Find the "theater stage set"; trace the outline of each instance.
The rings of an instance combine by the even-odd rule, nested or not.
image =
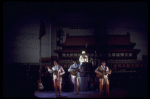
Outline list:
[[[136,33],[133,38],[132,28],[128,30],[119,30],[115,29],[115,18],[117,19],[116,15],[122,12],[123,13],[119,15],[126,16],[127,21],[129,17],[134,12],[130,11],[134,5],[132,4],[130,5],[129,10],[125,11],[119,10],[122,5],[125,9],[128,5],[124,6],[124,4],[106,4],[95,2],[92,6],[90,1],[87,5],[84,3],[56,3],[49,3],[45,2],[42,6],[41,3],[34,7],[34,4],[28,5],[30,9],[35,8],[32,13],[36,11],[40,17],[38,21],[31,24],[41,23],[35,26],[37,31],[36,30],[35,35],[32,39],[32,34],[26,34],[34,30],[33,27],[26,33],[24,29],[20,29],[24,35],[28,35],[28,39],[35,41],[36,46],[30,47],[33,42],[28,41],[21,38],[23,36],[18,36],[15,38],[23,39],[25,43],[26,47],[24,46],[18,47],[21,41],[17,41],[17,39],[13,42],[7,38],[5,39],[6,45],[12,44],[13,50],[7,49],[10,47],[5,47],[5,55],[10,57],[10,60],[21,59],[21,61],[16,61],[16,63],[8,64],[6,60],[6,66],[3,66],[3,78],[3,97],[17,97],[25,98],[23,97],[44,98],[118,98],[133,97],[131,98],[148,97],[147,85],[148,87],[147,80],[148,54],[142,54],[142,59],[139,61],[137,56],[143,51],[142,47],[146,45],[137,48],[139,42],[136,37]],[[81,90],[83,86],[81,84],[79,94],[75,94],[73,90],[73,85],[69,77],[70,73],[68,71],[69,67],[73,64],[72,59],[76,58],[79,65],[79,58],[83,50],[88,57],[88,65],[84,67],[90,68],[90,76],[86,76],[84,80],[80,83],[86,86],[85,90]],[[109,76],[110,91],[110,95],[108,97],[105,93],[105,85],[103,89],[103,94],[99,97],[99,82],[96,76],[95,69],[100,65],[102,60],[106,61],[106,65],[113,71]],[[61,96],[56,97],[53,86],[52,75],[47,71],[46,63],[51,69],[54,65],[54,61],[59,59],[59,65],[62,66],[65,71],[65,73],[62,78],[63,78],[62,85],[62,91]],[[23,60],[24,54],[24,49],[26,49],[25,52],[29,54],[29,51],[34,52],[35,48],[38,54],[31,53],[29,56],[37,59],[36,63],[32,63],[32,59]],[[43,90],[38,91],[38,83],[39,78],[40,78],[44,86]],[[119,24],[119,26],[124,27],[123,23],[126,19],[120,19],[124,21]],[[133,11],[138,13],[143,16],[137,9]],[[35,13],[32,19],[38,18]],[[109,33],[113,29],[115,34]],[[114,17],[114,23],[110,20]],[[19,26],[23,23],[22,22],[18,22]],[[113,26],[108,27],[110,22]],[[11,34],[10,39],[13,34],[10,28]],[[10,51],[15,52],[9,55]],[[103,11],[102,6],[106,7]],[[8,27],[4,31],[9,30]],[[21,58],[13,58],[21,56]],[[23,12],[23,17],[26,17]],[[138,33],[143,33],[142,30]],[[16,28],[14,28],[15,33],[16,32]],[[146,43],[140,43],[141,44],[148,44]],[[106,12],[105,9],[109,9]],[[136,19],[138,15],[137,16],[135,12]],[[39,46],[38,44],[39,40],[40,42]],[[20,53],[18,54],[17,49]],[[90,78],[87,82],[88,77]],[[120,6],[116,8],[117,5]],[[55,5],[57,7],[54,9]],[[8,11],[6,9],[5,13]],[[41,18],[43,20],[40,22]],[[18,20],[18,17],[15,18]],[[142,20],[138,19],[137,21]],[[142,39],[144,41],[142,42],[147,42]],[[19,7],[17,10],[21,8]],[[112,13],[112,9],[114,10]],[[125,28],[127,27],[125,24]],[[96,6],[94,5],[99,4]],[[140,10],[140,4],[139,7]]]

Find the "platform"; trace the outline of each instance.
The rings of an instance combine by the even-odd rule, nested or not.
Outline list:
[[[63,90],[61,96],[58,96],[57,98],[122,98],[127,96],[128,92],[128,91],[121,89],[115,89],[110,91],[110,96],[108,97],[107,95],[103,94],[100,96],[98,95],[99,91],[98,90],[92,91],[79,92],[79,94],[75,94],[74,92],[63,92]],[[56,98],[55,92],[54,94],[54,91],[44,91],[42,92],[35,92],[34,95],[38,98]]]

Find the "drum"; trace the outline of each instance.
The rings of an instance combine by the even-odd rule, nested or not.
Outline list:
[[[79,78],[80,88],[81,93],[83,91],[87,91],[88,89],[88,87],[89,77],[81,77]]]
[[[81,66],[81,68],[79,74],[80,77],[87,77],[89,75],[90,71],[89,63],[85,62],[83,62]]]
[[[83,62],[81,66],[81,69],[79,73],[79,79],[80,87],[80,91],[87,91],[88,89],[89,78],[90,72],[90,63],[84,62]]]

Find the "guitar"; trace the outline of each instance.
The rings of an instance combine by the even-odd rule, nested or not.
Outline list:
[[[73,70],[74,71],[70,71],[71,74],[76,76],[79,71],[78,66],[77,68],[72,68]]]
[[[38,89],[40,90],[44,89],[44,87],[41,81],[41,80],[42,79],[38,80]]]
[[[51,72],[55,75],[56,75],[57,78],[59,78],[63,75],[60,75],[60,70],[54,70]]]
[[[59,67],[59,70],[53,70],[51,69],[47,66],[48,69],[52,70],[52,73],[58,77],[56,78],[60,78],[61,77],[60,72],[61,72]]]
[[[42,83],[38,83],[38,89],[40,90],[44,89],[44,87]]]
[[[104,78],[108,77],[108,74],[111,74],[112,71],[110,69],[109,73],[106,74],[102,73],[98,74],[100,73],[96,73],[96,77],[99,78]]]

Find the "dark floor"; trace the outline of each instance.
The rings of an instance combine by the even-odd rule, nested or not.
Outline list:
[[[61,96],[58,96],[58,98],[121,98],[126,97],[128,93],[128,91],[121,89],[115,89],[111,91],[110,92],[110,96],[109,97],[106,95],[105,94],[104,90],[103,93],[101,96],[98,95],[99,91],[97,90],[93,91],[79,92],[79,94],[75,94],[74,92],[62,92]],[[41,92],[35,92],[34,95],[39,98],[56,98],[56,96],[54,92],[55,91],[45,91]]]
[[[104,88],[102,96],[100,96],[98,95],[99,91],[98,89],[89,91],[81,92],[81,90],[77,96],[73,91],[69,92],[62,91],[62,93],[60,97],[59,98],[144,98],[148,97],[148,91],[146,87],[147,86],[141,85],[140,84],[138,88],[136,85],[137,84],[134,84],[127,87],[128,86],[124,86],[124,89],[123,86],[119,85],[119,86],[115,88],[116,87],[111,87],[110,90],[110,95],[109,97],[105,94],[105,90]],[[56,96],[54,92],[55,91],[43,91],[39,92],[35,92],[34,95],[38,98],[56,98]]]
[[[53,85],[49,83],[53,81],[52,80],[50,77],[47,77],[43,78],[44,88],[43,92],[36,92],[38,87],[37,82],[37,74],[33,73],[35,75],[28,77],[27,77],[26,72],[25,70],[23,75],[23,71],[19,72],[17,72],[21,69],[18,70],[18,69],[13,70],[13,68],[9,68],[8,70],[7,67],[5,71],[3,74],[3,80],[2,84],[3,88],[3,97],[6,98],[31,98],[52,97],[56,97],[54,92]],[[139,98],[148,97],[148,77],[146,73],[132,73],[134,74],[126,73],[114,74],[112,73],[110,77],[109,75],[110,85],[110,98],[117,97],[126,97]],[[102,96],[98,96],[98,94],[99,90],[97,90],[98,86],[98,82],[96,88],[88,91],[86,92],[80,92],[80,94],[79,95],[75,95],[73,91],[73,89],[71,83],[70,85],[68,80],[63,79],[62,96],[61,98],[73,98],[71,97],[80,98],[87,98],[85,97],[92,98],[108,97],[104,95]]]

